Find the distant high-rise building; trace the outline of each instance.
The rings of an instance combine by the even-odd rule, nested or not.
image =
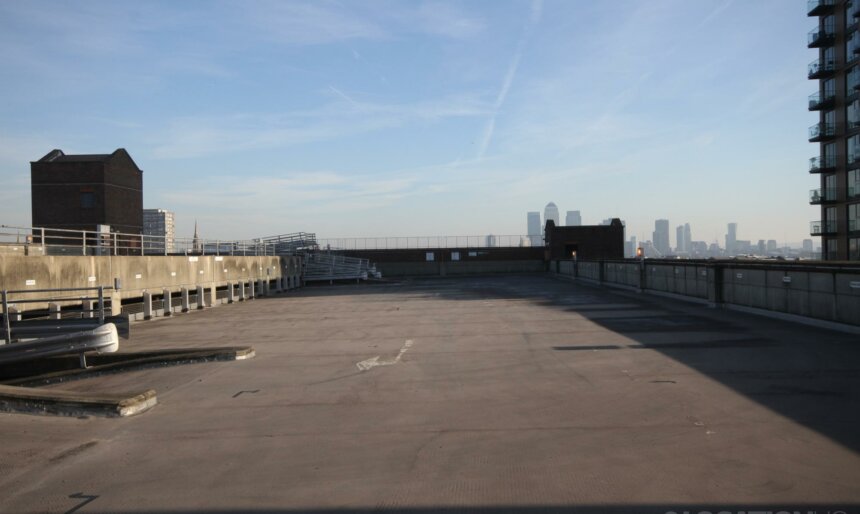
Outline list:
[[[542,238],[542,229],[540,213],[533,211],[527,213],[527,233],[531,246],[541,246]]]
[[[495,235],[490,234],[486,236],[485,242],[485,246],[488,247],[496,247],[497,245],[497,239]]]
[[[692,253],[692,245],[691,247],[692,241],[691,228],[689,223],[684,223],[684,238],[685,246],[684,251],[688,253]]]
[[[810,161],[809,172],[818,175],[818,188],[810,191],[810,204],[820,205],[820,218],[810,223],[810,235],[821,238],[822,258],[829,260],[860,260],[860,133],[860,109],[855,98],[860,82],[860,73],[855,65],[860,47],[860,32],[856,23],[860,17],[860,2],[851,0],[812,0],[808,2],[807,15],[816,17],[814,29],[808,34],[808,48],[816,49],[817,59],[808,66],[808,78],[816,81],[815,92],[808,99],[808,110],[817,112],[818,122],[809,128],[809,142],[818,143],[818,147]]]
[[[813,245],[813,240],[811,239],[804,239],[802,242],[802,248],[803,252],[810,254],[814,252]]]
[[[777,241],[772,239],[767,241],[766,246],[766,251],[769,253],[778,251],[777,250]]]
[[[669,230],[669,220],[663,219],[659,219],[655,221],[655,229],[652,235],[653,245],[654,249],[662,256],[669,255],[671,252]]]
[[[548,220],[552,220],[556,226],[560,226],[560,217],[558,207],[552,201],[546,205],[544,213],[544,227]]]
[[[686,243],[684,226],[680,225],[676,227],[676,253],[682,254],[687,252],[686,248],[687,244]]]
[[[638,246],[637,245],[637,238],[633,235],[630,240],[631,242],[631,246],[632,250],[630,255],[628,256],[632,257],[635,257]]]
[[[725,247],[727,256],[732,256],[736,254],[737,250],[736,246],[737,238],[737,223],[728,223],[728,231],[725,237]]]
[[[766,255],[767,253],[766,245],[765,240],[759,240],[757,246],[757,255]]]
[[[566,211],[566,226],[582,226],[582,221],[580,211]]]
[[[163,209],[143,209],[143,235],[152,237],[144,237],[144,253],[149,254],[156,254],[173,253],[175,250],[175,240],[174,213]]]

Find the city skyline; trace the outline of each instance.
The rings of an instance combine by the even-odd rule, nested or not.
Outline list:
[[[583,225],[618,216],[627,222],[627,234],[648,240],[655,218],[692,224],[698,241],[722,241],[727,221],[738,221],[747,239],[801,243],[819,212],[808,204],[809,177],[801,167],[810,157],[805,128],[815,121],[803,102],[810,92],[805,67],[815,56],[802,39],[811,26],[803,2],[658,2],[584,5],[566,2],[403,4],[251,3],[241,10],[234,5],[91,2],[76,4],[32,1],[0,4],[0,32],[7,50],[0,58],[7,79],[0,86],[5,101],[0,118],[0,223],[29,226],[29,164],[56,147],[72,153],[100,153],[126,147],[145,172],[144,204],[176,212],[176,236],[190,236],[194,218],[214,238],[240,238],[255,234],[309,230],[328,237],[443,234],[521,234],[523,213],[554,198],[560,207],[581,210]]]

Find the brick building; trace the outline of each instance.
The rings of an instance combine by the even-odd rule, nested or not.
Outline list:
[[[553,220],[547,220],[545,228],[546,254],[548,259],[571,259],[575,251],[577,258],[588,260],[611,259],[624,259],[624,227],[620,219],[614,217],[608,225],[562,226],[556,226]]]
[[[120,148],[110,154],[67,155],[57,148],[31,164],[32,226],[46,228],[95,231],[98,225],[109,225],[112,232],[132,234],[141,234],[143,227],[142,171],[136,164],[125,149]]]

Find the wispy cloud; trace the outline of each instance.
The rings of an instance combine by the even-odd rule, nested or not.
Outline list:
[[[503,106],[515,77],[528,41],[540,20],[542,9],[542,0],[532,0],[530,14],[509,64],[493,106],[493,111],[486,124],[480,137],[480,143],[476,154],[479,159],[484,157],[492,140],[495,129],[496,117]]]
[[[154,156],[161,159],[196,157],[227,152],[281,147],[345,137],[409,124],[449,118],[485,116],[489,110],[487,106],[471,96],[459,96],[407,104],[382,104],[358,101],[334,86],[329,86],[326,90],[338,100],[313,110],[280,113],[254,114],[175,118],[168,123],[166,129],[153,136]]]

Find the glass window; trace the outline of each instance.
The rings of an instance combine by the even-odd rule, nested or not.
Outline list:
[[[854,260],[860,260],[860,238],[849,238],[849,259]]]
[[[829,47],[824,50],[823,56],[822,67],[825,70],[831,70],[835,68],[835,51],[834,47]]]
[[[853,94],[856,88],[860,82],[860,67],[856,66],[849,69],[846,74],[846,94]]]
[[[835,239],[827,239],[825,249],[827,259],[836,259],[838,256],[838,241]]]
[[[858,39],[858,32],[853,32],[846,40],[846,62],[850,62],[857,58],[855,51],[858,47],[858,42],[860,42]]]
[[[849,198],[854,197],[860,197],[860,169],[854,169],[848,171],[847,176],[847,190]]]
[[[836,185],[836,178],[835,174],[829,174],[825,176],[825,188],[832,190],[835,189]]]
[[[836,89],[836,84],[835,79],[828,79],[823,82],[823,98],[827,98],[835,95]],[[855,69],[860,69],[860,67],[856,67]]]
[[[848,207],[848,230],[853,232],[854,231],[860,231],[860,204],[849,204]]]
[[[849,104],[846,108],[846,116],[849,128],[851,129],[860,127],[860,100],[855,100]]]
[[[854,17],[854,13],[860,12],[860,2],[856,1],[846,3],[846,17],[845,24],[847,28],[852,25],[857,21]]]
[[[860,160],[860,135],[855,135],[847,138],[847,148],[848,162],[851,163]]]

